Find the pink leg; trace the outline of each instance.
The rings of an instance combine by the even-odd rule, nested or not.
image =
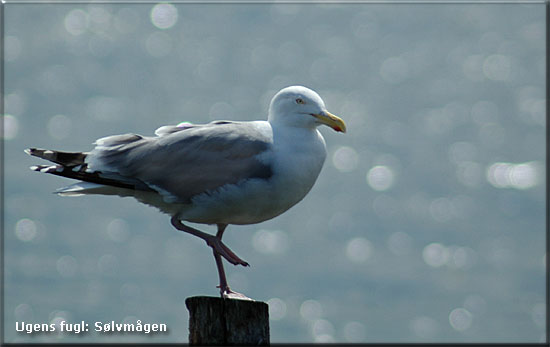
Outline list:
[[[224,232],[228,224],[218,224],[218,230],[216,236],[211,235],[185,225],[181,221],[175,217],[172,217],[171,222],[176,229],[192,234],[204,240],[213,249],[213,253],[215,258],[219,276],[220,284],[218,287],[220,288],[220,293],[223,298],[249,299],[244,295],[231,290],[228,285],[222,261],[222,256],[228,260],[231,264],[238,265],[249,266],[249,264],[241,259],[226,246],[225,246],[221,240]]]
[[[193,228],[183,224],[180,220],[175,217],[172,217],[171,222],[174,227],[179,230],[189,233],[202,239],[211,247],[212,247],[214,251],[222,256],[233,265],[238,265],[249,266],[249,264],[240,258],[224,244],[221,240],[224,231],[227,226],[226,224],[218,224],[218,232],[215,236],[205,233]]]

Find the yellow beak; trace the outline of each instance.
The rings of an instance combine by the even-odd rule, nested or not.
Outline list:
[[[319,122],[326,125],[330,127],[336,131],[345,133],[346,131],[346,126],[343,120],[337,116],[332,114],[326,110],[318,114],[312,114]]]

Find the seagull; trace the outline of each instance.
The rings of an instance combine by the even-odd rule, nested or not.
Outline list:
[[[25,153],[50,161],[56,165],[31,165],[31,170],[80,180],[74,184],[56,191],[60,196],[73,196],[93,194],[133,197],[140,202],[157,208],[171,217],[171,224],[176,229],[201,238],[212,249],[218,272],[221,298],[249,299],[243,294],[230,290],[221,258],[234,265],[250,266],[221,241],[228,224],[241,225],[256,224],[273,218],[283,213],[303,199],[313,186],[321,170],[327,154],[325,140],[317,129],[318,125],[325,125],[338,132],[346,133],[346,126],[343,120],[327,111],[324,102],[316,92],[303,86],[290,86],[279,91],[270,102],[267,121],[216,121],[206,124],[191,124],[187,122],[158,128],[153,136],[144,136],[131,133],[104,137],[95,141],[95,146],[90,152],[66,152],[29,147]],[[183,222],[217,225],[217,232],[214,236],[187,225]]]

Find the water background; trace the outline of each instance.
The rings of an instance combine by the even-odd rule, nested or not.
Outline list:
[[[9,4],[4,7],[5,30],[4,203],[4,326],[5,342],[187,342],[188,313],[183,300],[192,295],[217,295],[217,277],[212,253],[202,241],[173,230],[167,216],[130,198],[100,197],[61,198],[51,192],[72,182],[68,179],[32,172],[27,167],[43,162],[22,152],[29,146],[72,151],[92,149],[92,141],[103,136],[131,132],[150,136],[158,126],[186,121],[202,123],[220,119],[237,120],[265,119],[269,100],[280,88],[299,83],[319,92],[330,111],[346,120],[348,134],[337,133],[322,126],[329,153],[323,170],[310,195],[284,215],[257,225],[229,227],[223,240],[252,267],[226,266],[231,287],[270,304],[271,342],[537,342],[545,340],[545,4],[292,4],[70,4]],[[167,334],[28,334],[15,332],[15,322],[47,323],[72,322],[133,322],[167,323]]]

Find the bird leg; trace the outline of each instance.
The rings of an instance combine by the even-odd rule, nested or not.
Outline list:
[[[172,217],[171,222],[174,227],[179,230],[193,235],[198,237],[202,239],[206,242],[208,246],[212,247],[214,251],[222,256],[233,265],[238,265],[249,266],[249,264],[240,258],[224,244],[221,240],[226,224],[218,224],[218,233],[214,236],[203,232],[188,226],[184,224],[176,217]]]
[[[215,236],[203,232],[183,224],[178,218],[172,216],[171,223],[177,229],[189,233],[202,239],[212,248],[218,271],[220,283],[219,287],[222,298],[230,298],[252,300],[242,294],[232,291],[228,285],[222,261],[222,256],[232,264],[237,265],[249,266],[249,264],[241,259],[226,246],[225,246],[221,240],[224,232],[228,224],[217,224],[218,230]]]

